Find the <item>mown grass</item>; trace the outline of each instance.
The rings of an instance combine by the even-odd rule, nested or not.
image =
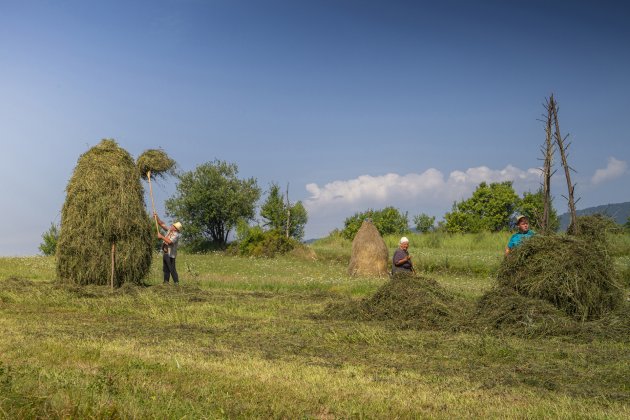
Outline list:
[[[161,285],[161,268],[156,260],[145,287],[124,287],[113,292],[106,287],[74,287],[55,284],[53,258],[0,258],[0,408],[0,416],[7,418],[41,417],[230,418],[345,418],[578,417],[627,418],[630,414],[630,342],[566,337],[524,339],[489,331],[453,331],[400,329],[387,322],[321,319],[318,315],[330,304],[372,295],[387,280],[375,278],[347,278],[346,264],[331,245],[329,255],[317,261],[288,257],[271,260],[225,256],[220,254],[178,256],[181,286]],[[438,269],[424,271],[471,306],[493,283],[491,268],[470,274],[442,264]],[[473,239],[462,238],[457,248],[450,238],[443,238],[439,248],[431,248],[412,238],[412,254],[424,249],[427,259],[441,260],[431,250],[442,250],[455,261],[474,260]],[[490,238],[480,252],[484,264],[491,265],[501,241]],[[627,259],[628,254],[618,255],[617,262]]]

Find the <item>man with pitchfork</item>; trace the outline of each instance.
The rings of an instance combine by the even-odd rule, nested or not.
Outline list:
[[[180,222],[174,222],[172,226],[168,227],[158,216],[156,212],[154,212],[154,217],[159,226],[166,231],[165,235],[158,231],[158,238],[162,240],[163,262],[164,284],[168,284],[171,276],[175,285],[178,285],[179,281],[178,274],[176,268],[176,259],[178,242],[181,235],[182,225]]]

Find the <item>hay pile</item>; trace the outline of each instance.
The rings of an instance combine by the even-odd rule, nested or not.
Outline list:
[[[371,221],[364,220],[352,243],[352,254],[347,273],[351,276],[361,275],[370,276],[378,276],[383,277],[388,275],[389,257],[388,249],[383,239],[377,229]]]
[[[618,307],[623,299],[622,289],[616,279],[613,263],[603,243],[579,237],[563,236],[547,236],[539,235],[533,237],[514,250],[503,262],[498,273],[499,286],[513,290],[526,297],[545,300],[577,320],[582,321],[597,319]]]
[[[433,279],[418,277],[407,276],[405,277],[395,277],[385,284],[372,296],[362,300],[330,305],[325,310],[323,316],[327,318],[337,318],[364,321],[376,320],[381,321],[389,321],[399,328],[428,329],[457,329],[462,317],[464,306],[460,300],[446,290]]]
[[[148,149],[141,154],[138,158],[136,164],[141,178],[147,179],[147,174],[150,170],[152,179],[153,178],[163,177],[168,174],[174,175],[175,165],[175,161],[170,158],[164,151],[157,149]]]
[[[57,275],[60,280],[82,285],[93,284],[102,285],[110,283],[112,244],[115,244],[115,284],[119,286],[129,282],[139,284],[151,266],[153,238],[150,219],[146,211],[138,169],[128,152],[118,146],[114,140],[105,139],[81,156],[66,189],[66,200],[62,209],[61,232],[57,248]]]

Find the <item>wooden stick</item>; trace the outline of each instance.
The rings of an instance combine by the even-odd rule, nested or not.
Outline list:
[[[152,192],[151,177],[151,171],[147,171],[147,177],[150,189],[150,194],[152,206],[152,209],[154,214],[154,218],[156,226],[156,230],[158,234],[160,233],[158,224],[157,217],[155,210],[154,200]]]
[[[115,263],[115,243],[112,243],[111,256],[111,272],[110,283],[112,291],[113,291],[114,287],[114,283]]]

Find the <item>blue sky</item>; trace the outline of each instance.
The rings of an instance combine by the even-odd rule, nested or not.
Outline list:
[[[576,172],[578,208],[630,200],[630,24],[630,8],[622,2],[560,1],[248,1],[243,0],[67,1],[0,0],[0,138],[4,158],[0,170],[5,192],[5,226],[0,255],[34,255],[50,222],[59,222],[67,184],[79,156],[104,138],[114,138],[135,157],[148,148],[163,148],[185,172],[216,158],[238,164],[241,177],[256,177],[263,190],[272,182],[290,186],[291,199],[303,201],[309,211],[306,238],[324,236],[356,211],[393,205],[413,215],[423,212],[441,217],[456,200],[467,198],[479,182],[513,180],[518,193],[538,188],[539,148],[545,138],[541,118],[544,100],[553,92],[559,102],[561,131],[573,142],[569,159]],[[555,206],[561,214],[566,210],[565,187],[559,170],[554,183]],[[155,188],[158,207],[176,191],[174,178]]]

